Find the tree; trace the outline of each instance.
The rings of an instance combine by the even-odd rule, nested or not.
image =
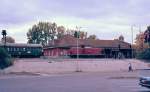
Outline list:
[[[97,38],[97,36],[95,35],[91,35],[86,39],[91,39],[96,40]]]
[[[66,29],[65,28],[64,26],[58,26],[57,29],[57,39],[58,39],[62,38],[65,34]]]
[[[122,35],[120,35],[118,39],[120,41],[124,41],[124,36]]]
[[[144,33],[144,42],[149,44],[150,47],[150,26],[148,26],[146,31]]]
[[[57,24],[55,23],[43,22],[39,22],[39,23],[32,26],[33,27],[29,29],[27,33],[27,35],[28,43],[41,44],[44,46],[48,45],[49,43],[53,43],[54,41],[54,39],[61,39],[64,35],[68,35],[75,36],[75,33],[77,38],[77,34],[79,39],[86,39],[87,37],[87,32],[74,30],[70,29],[65,30],[67,29],[63,26],[57,26]]]
[[[87,32],[74,30],[72,29],[67,29],[65,32],[66,35],[70,35],[76,37],[77,38],[78,37],[80,39],[87,39]]]
[[[39,23],[32,26],[32,29],[31,27],[27,33],[28,43],[41,44],[44,46],[48,45],[48,43],[50,40],[54,40],[55,36],[56,36],[57,24],[55,23],[43,22],[39,22]]]
[[[67,29],[65,33],[67,35],[75,36],[74,35],[76,30],[71,29]]]
[[[15,43],[15,39],[9,36],[6,36],[6,42],[9,43]],[[4,44],[5,41],[3,37],[1,40],[1,42],[3,42]]]
[[[82,39],[87,39],[87,32],[81,31],[79,31],[79,38]]]
[[[145,37],[143,32],[140,32],[140,33],[136,35],[136,39],[135,44],[136,50],[141,52],[142,51],[147,48],[149,47],[144,43],[145,39],[144,40]]]
[[[140,52],[137,53],[137,58],[141,59],[150,60],[150,47],[149,49],[150,43],[150,27],[149,25],[144,33],[140,33],[138,36],[137,34],[136,43]],[[146,45],[148,45],[146,48],[144,47],[146,43]],[[141,50],[142,48],[142,52]],[[144,48],[144,49],[143,50],[143,48]]]
[[[143,51],[137,54],[137,58],[140,59],[148,60],[149,63],[150,61],[150,49],[148,49],[150,48],[146,49]]]

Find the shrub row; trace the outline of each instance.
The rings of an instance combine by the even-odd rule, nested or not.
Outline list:
[[[11,60],[11,56],[9,55],[5,49],[1,48],[0,49],[0,69],[3,69],[8,67],[12,65],[13,64]]]
[[[150,60],[150,48],[149,48],[147,49],[146,49],[143,51],[139,53],[137,53],[137,58],[139,59]]]

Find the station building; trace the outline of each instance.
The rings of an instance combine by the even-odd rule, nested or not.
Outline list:
[[[79,51],[77,52],[80,52],[80,49],[83,48],[91,48],[91,49],[95,48],[99,48],[100,50],[99,55],[103,57],[104,58],[117,58],[120,53],[124,58],[131,58],[132,54],[132,51],[131,44],[130,44],[126,42],[124,42],[124,40],[120,35],[119,39],[113,40],[102,40],[96,39],[98,40],[90,39],[80,39],[73,37],[75,36],[68,35],[63,36],[61,39],[54,40],[49,42],[49,45],[43,48],[44,54],[46,56],[52,57],[69,56],[71,55],[70,50],[73,48],[77,48],[77,47],[79,48],[75,51],[76,53],[78,49]],[[95,54],[93,50],[93,53],[88,54],[90,55],[94,55]],[[82,54],[83,53],[78,53],[78,54]]]

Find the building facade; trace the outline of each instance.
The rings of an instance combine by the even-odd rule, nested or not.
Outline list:
[[[118,57],[131,58],[132,54],[132,51],[131,44],[128,43],[123,41],[117,40],[102,40],[86,39],[82,39],[74,38],[74,37],[69,35],[65,35],[62,39],[51,41],[49,44],[49,46],[44,47],[43,51],[45,56],[56,57],[64,56],[79,55],[88,55],[89,57],[93,55],[98,55],[99,57],[108,58],[116,58]],[[74,54],[71,53],[71,49],[72,50],[74,51]],[[74,50],[73,49],[74,47]]]

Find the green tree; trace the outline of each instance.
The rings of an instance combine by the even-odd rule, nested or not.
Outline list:
[[[32,26],[32,29],[31,27],[27,33],[28,43],[42,44],[44,46],[49,44],[47,43],[51,40],[55,40],[54,39],[56,35],[57,26],[56,23],[43,22],[39,22],[39,23]]]
[[[148,26],[146,32],[145,30],[144,34],[145,44],[146,42],[149,46],[150,48],[150,26]]]

